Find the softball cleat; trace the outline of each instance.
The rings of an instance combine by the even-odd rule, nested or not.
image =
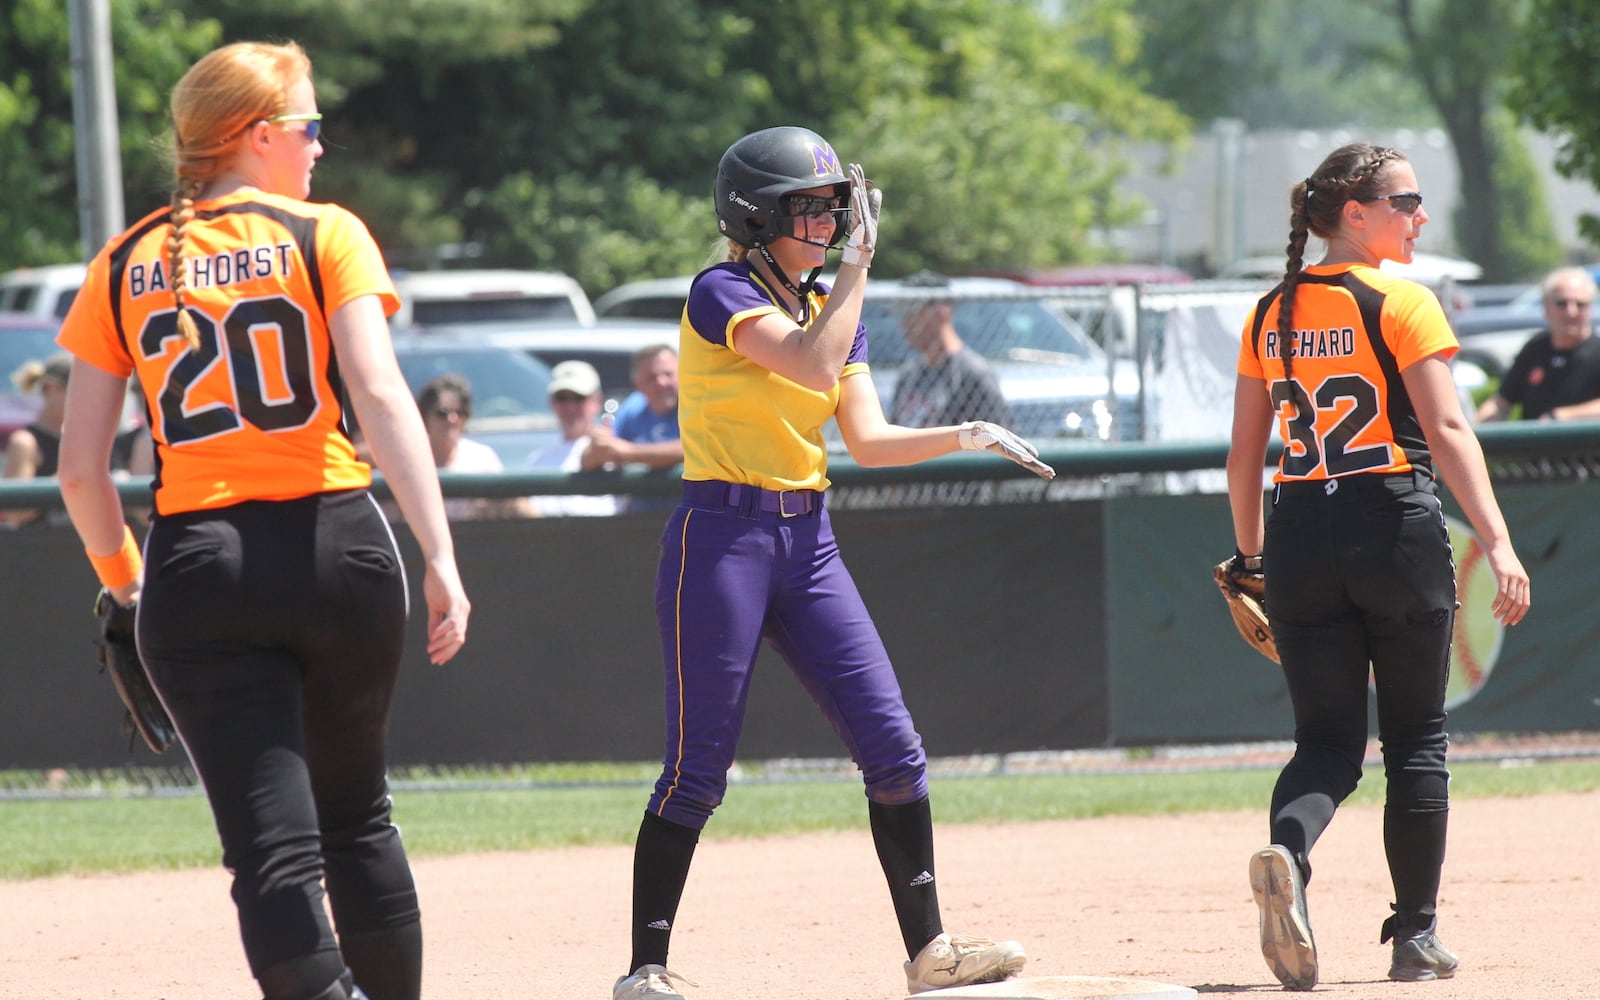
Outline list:
[[[1269,968],[1286,989],[1305,991],[1313,989],[1318,981],[1317,955],[1307,912],[1302,875],[1298,866],[1286,848],[1273,845],[1254,852],[1249,867],[1251,888],[1260,913],[1261,950]]]

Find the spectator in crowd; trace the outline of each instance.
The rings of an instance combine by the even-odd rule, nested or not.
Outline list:
[[[3,475],[7,478],[28,478],[54,476],[56,472],[67,385],[71,368],[71,355],[61,351],[45,360],[30,360],[17,369],[11,377],[18,390],[26,394],[38,393],[41,398],[41,407],[35,419],[26,426],[13,432],[6,443]]]
[[[574,473],[584,470],[584,458],[593,441],[602,404],[600,376],[593,366],[581,360],[567,360],[554,365],[548,391],[551,404],[561,428],[561,440],[531,453],[527,463],[530,468],[557,470]],[[617,513],[617,498],[610,495],[545,495],[530,498],[529,503],[536,514],[548,516],[573,515],[603,516]]]
[[[465,436],[465,428],[472,415],[472,394],[470,381],[459,373],[444,373],[433,378],[422,387],[417,400],[436,467],[443,472],[468,473],[496,473],[504,471],[503,463],[492,448]],[[532,512],[523,498],[492,499],[480,497],[451,497],[444,502],[449,519],[469,519],[524,516]]]
[[[0,477],[26,479],[56,476],[67,386],[71,369],[71,354],[62,351],[44,360],[29,360],[11,375],[13,383],[25,394],[39,393],[41,400],[40,412],[30,424],[13,432],[6,441]],[[153,460],[148,436],[141,421],[117,433],[112,450],[111,467],[114,473],[148,475],[153,472]],[[18,526],[34,522],[66,525],[71,523],[63,509],[50,513],[32,510],[0,511],[0,525]],[[127,514],[137,520],[140,511],[130,508]]]
[[[155,474],[154,445],[144,413],[144,398],[137,375],[130,375],[128,382],[128,399],[123,430],[119,431],[114,439],[111,463],[113,472],[134,476],[147,476]],[[131,518],[136,512],[141,512],[140,520],[149,508],[130,508],[128,512]]]
[[[113,477],[119,480],[131,477],[153,476],[155,472],[155,446],[149,427],[143,392],[137,374],[129,375],[123,427],[114,438],[111,459]],[[153,510],[148,504],[124,504],[124,518],[131,525],[143,525],[149,522]]]
[[[653,470],[671,468],[681,464],[683,457],[678,420],[678,358],[675,348],[665,343],[641,348],[633,357],[631,378],[635,390],[619,406],[612,426],[600,425],[591,431],[591,442],[582,463],[585,469],[631,464],[642,464]]]
[[[71,355],[63,352],[42,360],[27,361],[12,374],[12,381],[23,394],[38,393],[41,398],[41,407],[35,419],[26,426],[12,432],[5,444],[3,478],[25,479],[56,476],[67,384],[71,368]],[[0,511],[0,523],[18,526],[38,520],[45,512],[34,510]],[[57,521],[66,523],[64,514]]]
[[[1501,381],[1495,394],[1481,404],[1476,415],[1480,422],[1509,419],[1520,404],[1520,419],[1561,421],[1600,418],[1600,341],[1593,336],[1593,308],[1597,283],[1586,268],[1565,266],[1550,273],[1541,284],[1546,329],[1533,336],[1521,349]]]
[[[894,392],[889,419],[891,423],[917,428],[958,424],[971,420],[983,420],[1009,426],[1014,417],[984,356],[966,346],[953,325],[953,303],[947,298],[933,298],[914,305],[902,318],[902,331],[907,343],[916,354],[903,366]],[[906,279],[906,285],[926,284],[931,287],[944,284],[943,279],[931,276]]]

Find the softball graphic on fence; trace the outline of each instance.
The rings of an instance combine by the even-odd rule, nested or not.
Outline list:
[[[1457,598],[1461,606],[1457,612],[1452,639],[1450,669],[1446,690],[1445,708],[1451,709],[1469,700],[1480,691],[1489,678],[1501,648],[1505,628],[1492,612],[1497,585],[1480,542],[1468,525],[1445,515],[1457,576]]]

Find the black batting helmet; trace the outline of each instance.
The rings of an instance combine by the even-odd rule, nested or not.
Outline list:
[[[778,222],[789,216],[783,197],[794,192],[833,184],[840,199],[848,203],[850,185],[833,147],[817,133],[798,126],[778,126],[751,133],[731,144],[719,162],[714,193],[719,229],[727,237],[747,248],[767,244],[789,233]],[[842,214],[830,245],[840,243],[848,230],[848,215]]]

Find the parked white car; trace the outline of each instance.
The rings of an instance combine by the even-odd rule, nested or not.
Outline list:
[[[81,263],[18,268],[0,275],[0,312],[17,312],[59,320],[66,315],[86,276],[87,266]]]
[[[418,326],[515,320],[572,320],[592,324],[596,315],[586,293],[576,280],[561,272],[514,270],[467,270],[395,271],[391,274],[401,301],[401,308],[390,320],[396,329]]]
[[[676,321],[680,320],[693,276],[675,276],[630,282],[607,291],[594,300],[594,312],[601,317],[655,319]]]

